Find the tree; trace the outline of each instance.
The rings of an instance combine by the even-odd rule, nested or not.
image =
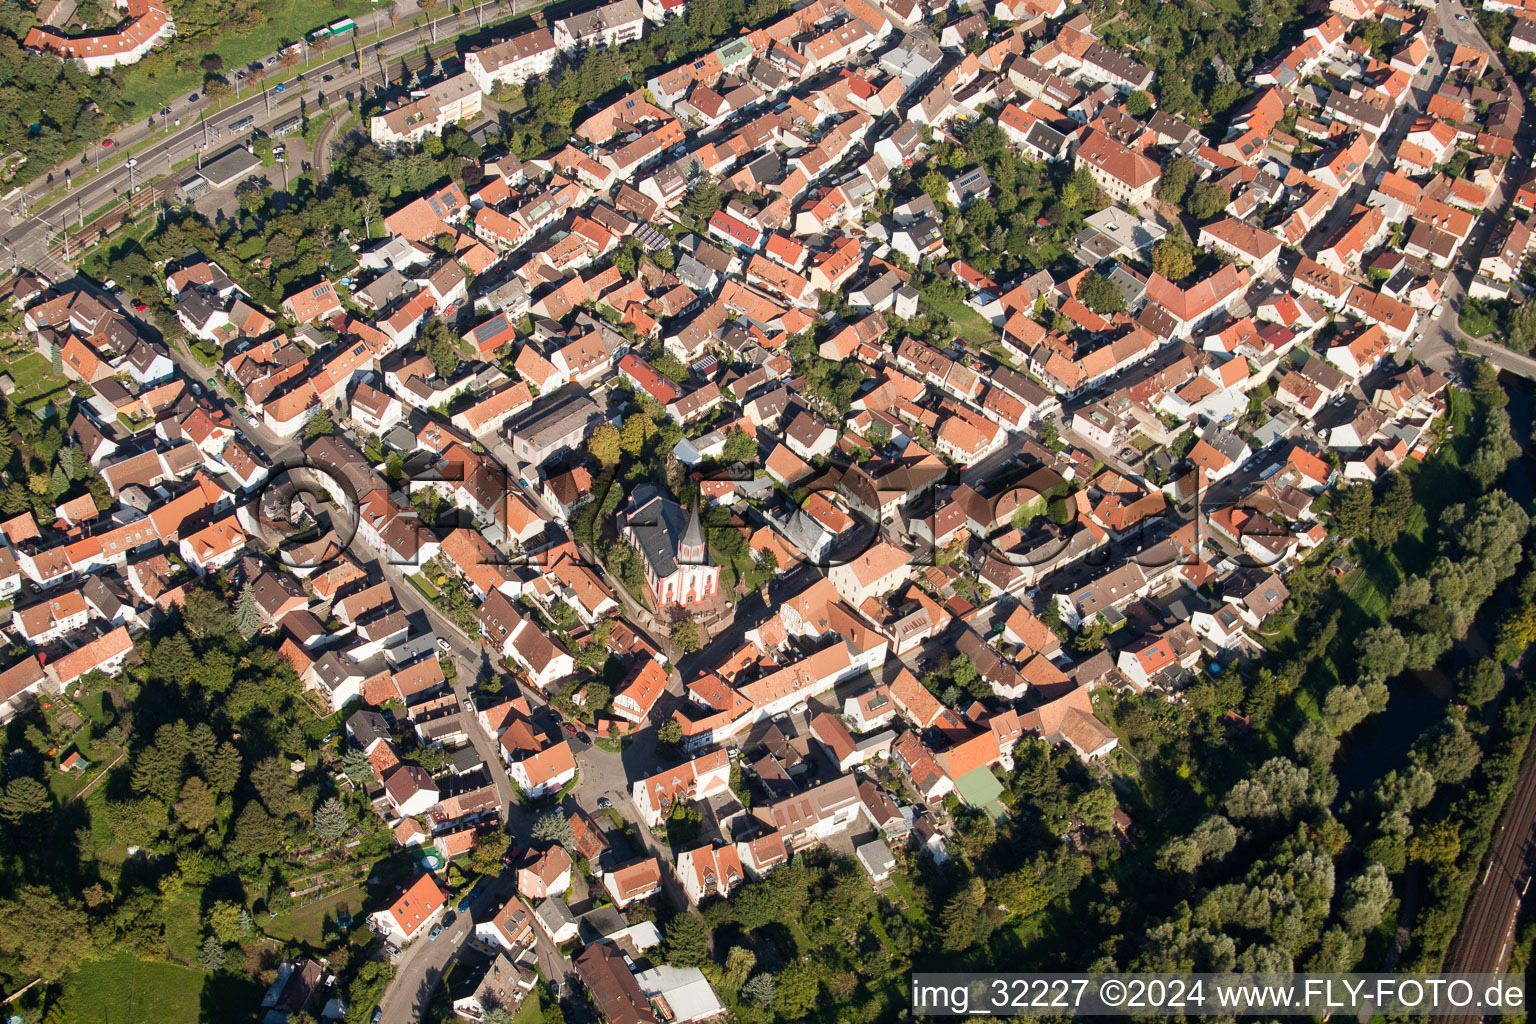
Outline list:
[[[756,964],[756,954],[749,948],[742,946],[732,946],[726,958],[724,979],[729,988],[740,990]]]
[[[50,984],[77,968],[91,953],[90,923],[83,906],[75,899],[57,894],[41,886],[20,886],[13,897],[0,901],[0,950],[12,955],[17,976],[37,977]]]
[[[471,849],[470,858],[470,867],[477,873],[483,875],[493,875],[499,872],[502,860],[509,849],[510,840],[506,832],[496,828],[477,837]]]
[[[1351,934],[1360,935],[1377,926],[1392,896],[1392,888],[1385,869],[1380,863],[1373,863],[1349,880],[1344,887],[1343,900],[1339,913],[1340,921]]]
[[[312,827],[313,835],[322,843],[334,843],[342,838],[350,827],[345,806],[336,797],[331,797],[319,805],[315,812]]]
[[[709,939],[702,920],[693,913],[683,912],[676,915],[665,925],[662,958],[664,963],[678,968],[700,967],[709,961],[708,948]]]
[[[733,429],[728,431],[721,457],[722,461],[729,464],[751,461],[757,457],[758,451],[758,445],[756,439],[741,429]]]
[[[686,211],[698,221],[706,221],[723,206],[723,199],[720,185],[713,176],[703,175],[690,191],[685,203]]]
[[[605,423],[596,428],[586,441],[589,454],[605,467],[616,465],[622,454],[619,429],[611,424]]]
[[[329,436],[335,434],[335,424],[329,412],[325,407],[321,405],[306,423],[304,431],[304,440],[308,441],[323,436]]]
[[[773,975],[766,973],[759,973],[753,977],[742,986],[740,992],[762,1006],[771,1006],[775,1001],[777,990],[777,984]]]
[[[1361,687],[1354,685],[1340,685],[1332,688],[1325,697],[1323,707],[1323,720],[1334,735],[1341,735],[1351,729],[1366,717],[1369,712],[1369,707],[1364,693]]]
[[[657,432],[657,426],[650,417],[642,413],[635,413],[626,418],[620,436],[620,442],[623,452],[637,458],[642,454],[647,443]]]
[[[1358,677],[1362,683],[1383,682],[1402,673],[1407,666],[1410,650],[1408,642],[1394,626],[1382,625],[1371,629],[1360,635],[1356,642],[1356,650]]]
[[[1395,544],[1401,530],[1408,525],[1415,508],[1411,483],[1403,473],[1394,471],[1387,474],[1380,486],[1380,496],[1372,513],[1370,530],[1373,542],[1384,549]]]
[[[293,774],[287,762],[274,754],[257,763],[251,774],[251,780],[263,804],[271,814],[279,818],[285,817],[292,812],[295,787]]]
[[[1090,271],[1079,282],[1077,290],[1077,299],[1095,313],[1106,314],[1124,311],[1126,307],[1124,296],[1116,286],[1105,277]]]
[[[1307,764],[1323,769],[1330,766],[1337,752],[1339,742],[1327,723],[1315,719],[1309,721],[1296,735],[1293,741],[1295,753]]]
[[[217,102],[228,98],[234,94],[234,88],[228,80],[222,77],[216,76],[208,78],[205,82],[205,92],[209,99]]]
[[[218,593],[210,588],[198,587],[188,594],[182,609],[182,619],[188,633],[196,640],[210,640],[230,637],[234,629],[234,619],[228,602]]]
[[[28,775],[14,778],[6,785],[3,797],[0,801],[0,816],[13,825],[21,825],[32,818],[46,813],[52,808],[52,800],[46,787],[34,777]]]
[[[686,364],[673,353],[666,352],[652,361],[652,366],[655,370],[679,385],[686,385],[690,377],[690,371]]]
[[[1407,854],[1410,860],[1431,865],[1448,866],[1454,863],[1461,850],[1460,836],[1454,824],[1446,820],[1416,828],[1407,845]]]
[[[1230,194],[1214,181],[1202,181],[1194,186],[1187,199],[1185,210],[1192,216],[1201,221],[1209,220],[1224,210],[1230,201]]]
[[[1457,784],[1469,777],[1481,757],[1481,751],[1460,717],[1452,714],[1438,720],[1420,735],[1411,748],[1411,758],[1440,784]]]
[[[428,356],[438,377],[448,379],[457,370],[460,360],[458,340],[446,322],[439,318],[434,318],[423,331],[418,344],[421,351]]]
[[[943,204],[947,202],[949,187],[949,182],[943,175],[936,170],[930,169],[917,182],[919,189],[937,204]]]
[[[1471,394],[1478,404],[1486,408],[1503,408],[1509,401],[1508,395],[1498,378],[1498,371],[1485,359],[1476,362],[1471,385]]]
[[[206,916],[209,929],[219,942],[227,945],[239,942],[243,938],[242,906],[227,900],[217,900],[210,907]]]
[[[657,741],[662,745],[675,748],[683,742],[683,733],[680,725],[675,719],[669,718],[657,727],[656,734]]]
[[[221,970],[225,964],[225,950],[223,946],[215,936],[210,933],[206,938],[201,948],[198,959],[199,966],[210,972]]]
[[[556,843],[570,850],[575,844],[574,831],[568,818],[558,811],[550,811],[541,815],[535,820],[531,829],[531,835],[534,840],[547,843]]]
[[[1137,118],[1143,117],[1151,112],[1152,106],[1151,99],[1148,93],[1143,90],[1138,89],[1132,91],[1126,98],[1126,109],[1128,113]]]
[[[1498,479],[1513,458],[1520,453],[1519,444],[1512,438],[1510,414],[1503,408],[1493,408],[1488,411],[1485,419],[1484,428],[1472,455],[1467,464],[1467,471],[1482,489],[1487,489]],[[1527,304],[1524,308],[1536,308],[1536,304]]]
[[[683,619],[673,624],[671,631],[671,638],[681,651],[690,653],[699,650],[701,645],[701,638],[700,629],[697,622],[692,619]]]
[[[1505,678],[1505,667],[1495,658],[1484,658],[1464,668],[1458,683],[1458,693],[1463,701],[1475,708],[1480,708],[1494,698],[1504,686]]]
[[[174,807],[175,816],[182,826],[192,832],[200,833],[207,829],[215,820],[217,813],[216,801],[213,793],[201,777],[193,775],[183,784],[179,798]]]
[[[1519,303],[1510,315],[1504,339],[1507,347],[1523,353],[1529,353],[1536,344],[1536,306],[1530,303]]]
[[[1050,894],[1033,870],[1026,868],[1010,872],[1000,877],[989,880],[987,887],[988,896],[1000,907],[1006,909],[1011,916],[1028,917],[1044,909],[1050,903]]]
[[[1154,271],[1170,281],[1179,282],[1190,276],[1195,268],[1193,254],[1190,248],[1180,240],[1167,236],[1154,245],[1152,261]]]
[[[1194,162],[1184,157],[1176,157],[1167,167],[1157,187],[1156,196],[1160,202],[1176,206],[1182,204],[1191,185],[1199,174],[1199,168]]]
[[[788,1019],[805,1019],[820,998],[822,964],[797,959],[779,972],[774,1003],[778,1016]]]
[[[248,581],[242,588],[234,607],[234,615],[236,628],[243,639],[249,640],[260,630],[261,624],[260,612],[255,599],[252,584]]]
[[[1271,821],[1288,819],[1309,800],[1309,770],[1283,758],[1276,757],[1264,762],[1252,777],[1241,780],[1232,787],[1223,804],[1228,817],[1242,821],[1250,820]]]
[[[960,952],[969,948],[976,941],[979,916],[986,899],[986,886],[980,878],[973,877],[958,889],[945,906],[942,917],[943,937],[943,947],[952,952]]]
[[[221,743],[205,773],[210,786],[215,793],[222,795],[228,795],[232,793],[243,775],[242,757],[238,749],[228,740]]]
[[[342,769],[345,775],[352,781],[359,784],[364,783],[374,776],[372,764],[368,757],[360,748],[349,748],[342,758]]]

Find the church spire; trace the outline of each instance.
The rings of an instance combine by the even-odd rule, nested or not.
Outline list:
[[[690,507],[690,517],[679,543],[680,561],[693,564],[705,564],[706,560],[705,556],[706,546],[699,509],[698,499],[695,498]]]

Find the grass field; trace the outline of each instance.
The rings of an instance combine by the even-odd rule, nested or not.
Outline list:
[[[36,352],[30,352],[15,358],[5,359],[0,367],[0,371],[10,374],[16,385],[16,390],[10,397],[11,402],[34,411],[51,400],[59,404],[67,404],[69,397],[69,382],[63,377],[54,373],[48,360]]]
[[[967,302],[961,300],[952,302],[939,302],[927,301],[928,306],[951,321],[958,337],[969,344],[984,347],[995,339],[998,333],[988,320]]]
[[[191,1024],[201,1021],[240,1022],[254,1020],[262,989],[259,983],[233,976],[210,977],[205,972],[161,962],[144,962],[127,955],[92,963],[64,980],[62,1000],[63,1018],[81,1024]]]
[[[527,998],[514,1017],[514,1024],[543,1024],[545,1019],[542,1004],[546,990],[542,984],[537,987],[536,992]]]
[[[426,578],[423,573],[409,574],[405,577],[410,584],[429,600],[435,601],[441,595],[441,591]]]
[[[334,920],[339,911],[349,911],[355,916],[362,912],[366,891],[360,888],[351,888],[321,900],[307,904],[289,913],[261,923],[261,928],[267,935],[280,940],[307,944],[319,948],[323,946],[325,924],[328,919]]]

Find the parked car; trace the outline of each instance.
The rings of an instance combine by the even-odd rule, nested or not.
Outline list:
[[[598,798],[597,805],[599,809],[611,809],[613,806],[611,799],[605,796]]]
[[[110,139],[103,140],[102,145],[103,148],[110,148],[115,145],[115,140],[108,138]]]
[[[199,100],[199,94],[194,92],[195,93],[190,94],[188,101],[191,104],[196,104]]]
[[[564,722],[562,725],[563,730],[570,735],[574,735],[577,733],[577,729],[575,725],[569,722]]]
[[[444,931],[444,926],[442,923],[438,923],[429,931],[429,939],[435,939]]]
[[[439,648],[445,651],[450,650],[451,646],[447,638],[443,637],[437,637],[437,644]]]

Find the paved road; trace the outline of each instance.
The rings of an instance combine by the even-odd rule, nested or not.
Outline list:
[[[1456,369],[1462,364],[1457,342],[1464,344],[1472,353],[1486,357],[1498,369],[1536,379],[1536,360],[1493,343],[1473,339],[1459,329],[1459,315],[1462,302],[1487,245],[1491,226],[1508,214],[1515,193],[1528,172],[1532,154],[1531,135],[1532,129],[1530,105],[1518,88],[1511,90],[1511,100],[1518,112],[1520,127],[1515,140],[1515,156],[1506,164],[1505,173],[1482,218],[1459,255],[1458,263],[1446,280],[1440,316],[1425,326],[1412,352],[1419,359],[1439,370]],[[1493,53],[1493,64],[1502,70],[1502,61],[1480,34],[1475,20],[1468,14],[1466,21],[1457,20],[1457,15],[1467,15],[1461,0],[1447,0],[1438,6],[1447,40]]]
[[[292,74],[273,66],[271,75],[242,98],[220,110],[210,110],[206,100],[191,106],[183,96],[170,108],[183,125],[134,154],[135,166],[128,167],[126,150],[163,130],[138,122],[119,130],[110,149],[97,149],[99,174],[75,187],[67,196],[41,211],[31,206],[63,181],[65,170],[80,170],[75,161],[54,168],[55,187],[39,179],[6,203],[0,214],[0,269],[25,266],[62,276],[68,269],[47,253],[47,241],[67,223],[73,223],[155,176],[170,173],[173,165],[192,156],[206,143],[206,154],[214,155],[238,141],[226,131],[229,125],[248,116],[256,118],[256,127],[264,128],[298,113],[301,97],[313,110],[323,90],[331,99],[382,87],[388,62],[420,49],[434,34],[439,42],[478,30],[482,19],[513,17],[545,5],[545,0],[491,0],[456,14],[446,14],[421,28],[410,27],[362,50],[359,70],[353,70],[354,55],[351,46],[336,46],[336,57],[305,71],[305,83],[295,83]],[[415,0],[401,0],[409,15],[415,13]],[[383,11],[366,17],[388,21]]]
[[[421,937],[406,947],[396,965],[396,975],[381,1003],[381,1024],[410,1024],[423,1018],[430,999],[473,929],[472,916],[484,919],[516,890],[510,870],[497,879],[465,914],[461,914],[436,938]],[[451,689],[463,704],[471,694],[471,688],[499,673],[479,641],[470,639],[457,625],[404,579],[404,569],[379,561],[376,553],[355,538],[350,552],[364,565],[378,561],[380,572],[392,585],[402,610],[409,615],[425,615],[437,637],[446,640],[458,673]],[[608,796],[618,806],[628,798],[626,781],[632,769],[647,775],[662,767],[655,754],[653,729],[628,746],[623,755],[609,753],[570,737],[582,776],[576,796],[582,807],[595,814],[598,796]],[[493,776],[508,832],[517,846],[530,847],[533,816],[518,803],[500,756],[498,743],[471,714],[468,718],[469,739]],[[575,967],[541,932],[537,934],[536,952],[545,979],[562,981],[566,995],[560,1002],[567,1018],[575,1024],[591,1020],[585,1003],[568,997]],[[224,396],[233,424],[275,465],[295,463],[302,453],[297,439],[279,437],[256,421],[246,417]],[[211,373],[179,346],[169,346],[182,373],[192,380],[207,380]],[[557,729],[557,722],[541,693],[523,689],[542,725]]]

